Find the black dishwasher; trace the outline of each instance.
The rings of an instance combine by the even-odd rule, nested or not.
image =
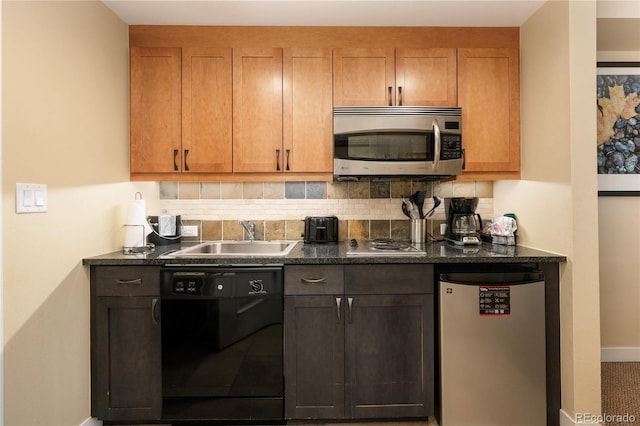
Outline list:
[[[161,270],[162,366],[163,420],[278,421],[283,420],[283,268],[278,266],[248,267],[167,266]]]

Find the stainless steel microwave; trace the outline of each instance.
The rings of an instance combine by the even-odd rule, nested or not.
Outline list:
[[[463,161],[461,108],[455,107],[334,107],[334,177],[338,180],[355,179],[361,177],[408,177],[435,180],[460,174],[463,168]]]

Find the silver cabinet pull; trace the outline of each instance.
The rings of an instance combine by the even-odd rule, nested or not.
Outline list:
[[[392,98],[393,88],[394,87],[390,86],[388,88],[388,106],[393,106],[392,102]]]
[[[336,300],[337,312],[337,317],[338,321],[341,321],[341,304],[342,298],[338,297],[336,297],[335,300]]]
[[[280,167],[279,157],[280,155],[280,149],[276,149],[276,171],[280,171],[281,170]]]
[[[152,323],[156,325],[160,324],[159,323],[156,312],[158,304],[159,299],[157,298],[153,298],[151,302],[151,315]]]
[[[349,323],[352,323],[352,306],[354,298],[350,297],[348,299],[347,297],[348,305],[348,311]]]
[[[439,165],[441,148],[441,138],[439,126],[436,120],[433,121],[434,139],[434,160],[433,164],[434,170],[437,170]]]
[[[303,283],[310,284],[322,284],[326,283],[327,279],[326,277],[323,277],[321,278],[314,279],[310,278],[301,278],[301,282]]]
[[[138,285],[142,284],[142,280],[141,278],[138,278],[130,280],[125,280],[121,279],[117,280],[118,285],[119,284],[128,285]]]

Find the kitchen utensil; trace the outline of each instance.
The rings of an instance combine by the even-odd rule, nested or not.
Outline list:
[[[419,218],[424,220],[425,216],[423,212],[423,207],[426,196],[426,191],[417,191],[413,196],[413,201],[414,203],[417,207],[419,214]]]
[[[403,199],[402,204],[402,210],[405,215],[409,218],[411,218],[411,215],[408,209],[406,204],[406,200]]]
[[[424,218],[428,218],[432,216],[435,211],[436,208],[441,204],[441,200],[439,197],[435,196],[433,196],[434,204],[432,208],[424,215]]]
[[[419,219],[419,214],[418,210],[416,206],[412,201],[408,200],[404,200],[405,205],[409,214],[409,218],[413,220],[414,219]]]

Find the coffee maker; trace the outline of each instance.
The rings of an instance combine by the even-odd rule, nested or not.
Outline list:
[[[475,213],[478,203],[478,197],[455,197],[453,198],[445,198],[445,212],[447,223],[446,231],[444,236],[445,240],[452,242],[458,245],[481,245],[480,233],[482,226],[480,215]]]

